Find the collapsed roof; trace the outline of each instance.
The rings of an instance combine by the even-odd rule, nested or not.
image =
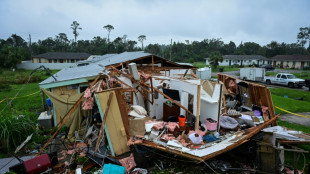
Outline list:
[[[60,86],[69,85],[86,82],[91,79],[94,79],[97,75],[103,71],[105,66],[113,66],[117,68],[128,67],[128,64],[134,62],[138,65],[138,69],[143,66],[143,70],[157,70],[159,71],[172,68],[175,69],[193,69],[194,67],[187,64],[186,65],[173,62],[157,56],[153,55],[149,53],[141,52],[125,52],[120,54],[108,54],[107,56],[103,55],[102,57],[97,57],[92,60],[88,60],[84,62],[86,65],[88,61],[88,65],[62,69],[62,70],[58,72],[54,75],[57,80],[56,82],[53,77],[49,77],[49,78],[39,83],[40,87],[45,88],[50,88]]]

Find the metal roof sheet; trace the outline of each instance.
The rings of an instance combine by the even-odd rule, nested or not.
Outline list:
[[[58,72],[54,75],[57,80],[57,82],[68,81],[70,80],[84,78],[96,76],[101,72],[102,72],[104,68],[102,67],[106,66],[123,62],[143,57],[149,56],[152,54],[141,52],[123,52],[125,53],[118,54],[104,58],[104,59],[88,65],[62,69],[62,70]],[[38,84],[42,85],[56,82],[53,77],[49,77],[49,78]]]

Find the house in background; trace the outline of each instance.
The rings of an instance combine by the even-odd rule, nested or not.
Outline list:
[[[302,69],[307,68],[305,67],[310,67],[310,55],[277,55],[273,57],[272,56],[273,65],[274,67],[285,68]]]
[[[49,53],[45,53],[37,55],[32,57],[32,63],[75,63],[78,61],[84,60],[88,59],[91,55],[87,53],[82,53],[64,52],[47,52]]]
[[[221,66],[231,66],[236,64],[240,66],[245,65],[243,66],[255,64],[259,65],[264,64],[272,64],[272,61],[269,59],[260,55],[224,55],[223,57],[223,61],[218,63]],[[209,58],[206,58],[206,65],[210,65],[209,60]]]

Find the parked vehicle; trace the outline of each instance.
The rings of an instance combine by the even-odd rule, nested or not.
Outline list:
[[[266,82],[266,84],[272,84],[285,85],[291,88],[295,87],[302,88],[304,85],[305,87],[305,80],[297,78],[296,77],[296,76],[292,74],[282,73],[278,73],[276,76],[272,77],[266,77],[264,78],[264,82]]]
[[[244,80],[257,81],[263,81],[264,79],[265,73],[265,69],[263,68],[240,68],[240,79]]]
[[[268,71],[271,71],[275,69],[272,65],[268,64],[264,64],[259,67],[266,69],[264,70]]]
[[[306,79],[305,82],[305,86],[309,88],[309,92],[310,90],[310,79]]]

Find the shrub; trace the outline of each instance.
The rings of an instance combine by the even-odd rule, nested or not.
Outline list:
[[[18,84],[23,84],[27,82],[29,77],[29,75],[23,75],[17,74],[19,75],[16,75],[15,83]],[[43,81],[42,80],[42,79],[40,75],[32,75],[29,81],[29,83],[34,83]]]
[[[5,91],[10,91],[11,90],[11,86],[9,84],[1,83],[0,81],[0,92]]]
[[[28,76],[24,76],[19,74],[17,74],[15,78],[15,83],[18,84],[25,84],[23,83],[27,82],[28,78]]]
[[[32,75],[31,80],[30,78],[30,83],[41,82],[42,80],[41,76],[37,75]],[[28,78],[27,77],[27,79],[28,79]]]
[[[30,119],[25,116],[2,115],[0,119],[0,142],[3,142],[2,146],[6,146],[8,150],[9,151],[15,149],[19,144],[25,140],[27,136],[34,132],[35,128],[35,123]]]

